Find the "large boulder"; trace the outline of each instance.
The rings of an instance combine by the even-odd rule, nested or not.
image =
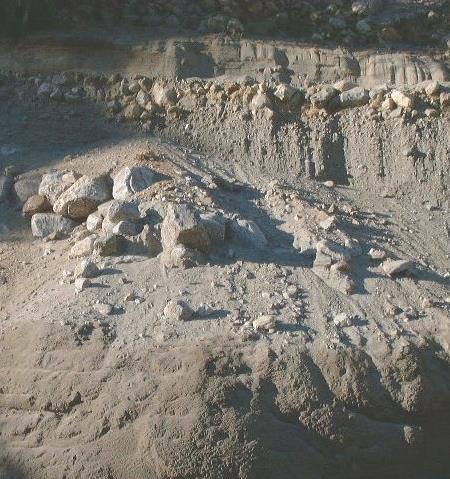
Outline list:
[[[38,191],[39,195],[46,196],[49,202],[53,205],[62,193],[63,193],[75,183],[81,176],[75,172],[66,170],[66,171],[51,172],[43,175]]]
[[[209,250],[211,240],[206,227],[199,215],[193,208],[187,205],[169,205],[167,213],[162,224],[161,235],[163,249],[168,250],[179,244],[199,251],[206,252]]]
[[[149,169],[145,167],[133,166],[126,166],[119,171],[114,178],[113,191],[113,199],[127,199],[136,193],[145,189],[152,185],[154,181],[154,173]]]
[[[100,204],[108,201],[111,197],[112,192],[110,178],[104,175],[97,177],[84,176],[78,180],[58,198],[53,207],[55,213],[71,218],[83,220],[87,218],[91,213],[95,212]]]
[[[68,235],[78,224],[72,220],[53,213],[39,213],[34,215],[31,220],[31,227],[33,236],[41,238],[46,237],[52,234],[57,234]]]

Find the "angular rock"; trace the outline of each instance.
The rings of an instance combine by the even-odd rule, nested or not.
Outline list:
[[[68,255],[73,258],[78,257],[82,257],[89,256],[93,253],[94,247],[95,242],[97,238],[97,235],[91,235],[81,240],[76,242],[71,249]]]
[[[187,205],[170,205],[166,215],[162,224],[161,233],[162,246],[164,250],[170,249],[179,244],[183,244],[184,246],[204,252],[208,251],[210,247],[210,237],[205,226],[198,213],[191,207]]]
[[[128,120],[138,120],[143,112],[143,110],[138,104],[134,102],[130,104],[125,108],[123,113],[125,118]]]
[[[154,101],[157,106],[163,108],[167,108],[173,105],[177,102],[177,97],[176,93],[174,89],[159,82],[156,82],[153,86],[151,92]]]
[[[277,321],[275,316],[271,315],[263,315],[254,320],[252,324],[254,329],[260,331],[267,331],[274,330],[276,327],[276,323]]]
[[[319,91],[312,95],[311,94],[310,100],[312,105],[317,108],[323,108],[327,107],[330,103],[339,93],[339,91],[330,85],[327,85],[322,87]]]
[[[352,89],[341,93],[339,97],[340,103],[342,107],[347,108],[347,107],[351,108],[364,105],[368,103],[369,99],[369,94],[367,90],[361,87],[356,87]]]
[[[392,100],[400,107],[405,108],[412,109],[414,106],[414,99],[412,96],[398,90],[392,90],[391,95]]]
[[[118,223],[113,227],[112,232],[114,234],[124,236],[137,236],[142,230],[142,226],[127,220],[125,220]]]
[[[74,274],[74,278],[87,278],[89,279],[97,277],[100,275],[100,271],[96,264],[92,261],[88,259],[84,259],[75,267]]]
[[[103,215],[98,211],[97,211],[93,213],[92,213],[87,217],[86,222],[86,227],[88,231],[92,232],[98,230],[102,228],[102,223],[104,219]]]
[[[188,321],[192,318],[193,314],[193,310],[191,308],[188,303],[182,300],[170,300],[167,304],[164,309],[164,315],[167,319],[179,321]]]
[[[113,200],[110,204],[105,216],[111,223],[116,224],[123,221],[130,221],[128,222],[138,221],[140,218],[140,214],[138,206],[135,203],[121,200]]]
[[[66,170],[66,171],[51,172],[43,175],[39,188],[38,193],[43,196],[46,196],[50,203],[53,205],[62,193],[63,193],[75,183],[81,176],[75,172]]]
[[[120,239],[117,235],[113,234],[109,234],[103,237],[97,238],[94,245],[94,254],[98,256],[102,256],[102,257],[115,255],[119,253],[121,249],[121,244]]]
[[[113,199],[120,199],[124,200],[129,198],[134,194],[147,188],[154,183],[154,173],[149,169],[145,167],[133,166],[126,166],[119,171],[114,178],[113,191]]]
[[[59,234],[68,235],[78,224],[72,220],[53,213],[38,213],[33,215],[31,221],[31,227],[33,236],[41,238],[46,237],[52,234]]]
[[[123,242],[125,253],[136,255],[143,255],[152,258],[157,256],[161,253],[162,249],[161,241],[158,234],[153,225],[144,225],[142,231],[136,235],[130,236],[123,235]]]
[[[383,270],[388,276],[393,277],[400,274],[404,273],[411,272],[415,264],[411,261],[405,260],[396,260],[398,261],[390,260],[386,260],[382,265]]]
[[[259,227],[254,221],[238,219],[238,220],[231,222],[230,226],[233,234],[236,238],[250,246],[260,249],[266,247],[268,243],[266,238],[264,234]]]
[[[174,268],[187,269],[196,267],[204,263],[205,259],[203,255],[199,251],[187,248],[183,245],[178,245],[168,250],[164,250],[161,254],[160,259],[161,264],[169,268]]]
[[[87,218],[90,214],[96,211],[98,206],[111,198],[112,191],[109,177],[105,176],[92,177],[88,176],[84,176],[78,180],[69,188],[65,192],[61,194],[53,206],[54,212],[61,215],[74,219],[78,219],[82,220]]]
[[[227,220],[221,215],[213,213],[208,212],[200,215],[200,218],[207,231],[212,243],[221,243],[225,241],[226,230]]]
[[[45,196],[35,195],[28,198],[25,203],[22,209],[22,213],[25,217],[30,218],[34,215],[38,213],[44,213],[52,210],[52,206],[48,200]]]

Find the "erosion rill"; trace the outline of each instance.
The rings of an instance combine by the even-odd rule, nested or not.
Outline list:
[[[0,458],[0,478],[181,479],[361,479],[442,479],[450,477],[450,279],[449,2],[436,0],[276,1],[211,0],[42,2],[6,0],[0,6]]]

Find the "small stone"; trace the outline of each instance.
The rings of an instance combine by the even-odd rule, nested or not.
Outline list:
[[[167,304],[164,309],[164,316],[170,320],[183,321],[188,321],[192,318],[193,314],[193,310],[191,308],[188,303],[182,300],[170,300]]]
[[[422,309],[428,309],[433,307],[433,302],[428,298],[424,298],[422,302]]]
[[[97,277],[100,273],[100,271],[96,264],[92,260],[86,259],[80,262],[76,267],[74,271],[74,277],[77,278],[88,278],[88,279]]]
[[[441,86],[439,82],[437,81],[431,81],[425,88],[425,92],[427,95],[428,96],[432,97],[437,96],[440,94]]]
[[[112,314],[114,310],[114,308],[112,305],[105,303],[98,303],[93,306],[93,307],[97,312],[104,316],[108,316]]]
[[[252,324],[254,329],[258,331],[268,331],[276,328],[276,325],[277,321],[275,316],[271,315],[264,315],[254,320]]]
[[[97,211],[92,213],[87,217],[86,222],[86,227],[88,231],[92,232],[101,229],[104,217],[99,211]]]
[[[337,221],[336,217],[334,216],[329,216],[329,217],[319,222],[319,227],[324,230],[327,231],[331,229],[336,225]]]
[[[333,180],[328,180],[330,181],[326,181],[322,184],[325,184],[323,185],[329,188],[334,188],[336,184],[335,183]]]
[[[377,250],[372,248],[368,253],[370,258],[374,260],[378,260],[381,261],[385,260],[387,255],[385,251],[381,250]]]
[[[396,261],[388,260],[383,263],[382,268],[385,273],[389,276],[392,277],[396,275],[409,272],[413,269],[414,265],[413,261],[401,260]]]
[[[91,283],[90,279],[86,278],[77,278],[74,283],[76,292],[79,293],[83,291],[84,289],[88,288],[91,284]]]
[[[354,323],[354,317],[349,315],[346,313],[341,313],[334,316],[333,320],[334,324],[338,327],[349,327],[353,325]]]

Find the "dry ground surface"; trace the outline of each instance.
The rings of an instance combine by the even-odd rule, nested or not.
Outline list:
[[[349,185],[327,186],[320,182],[287,175],[275,184],[275,174],[263,173],[249,162],[228,162],[222,154],[202,153],[107,120],[99,107],[88,102],[72,105],[28,101],[7,84],[0,91],[0,139],[2,165],[14,164],[23,172],[21,177],[40,176],[52,169],[68,169],[91,175],[117,171],[124,165],[142,164],[180,182],[188,193],[193,180],[212,208],[256,222],[268,240],[261,250],[231,235],[211,251],[205,264],[189,269],[166,269],[157,258],[120,255],[100,260],[101,275],[78,294],[66,272],[73,271],[81,259],[69,257],[70,242],[35,239],[16,202],[0,203],[0,458],[0,478],[22,478],[389,478],[442,479],[450,477],[449,455],[450,413],[449,218],[447,190],[438,190],[430,173],[429,201],[423,198],[423,183],[414,195],[414,178],[405,187],[406,194],[388,194],[378,187]],[[353,287],[351,295],[310,256],[293,247],[294,239],[304,230],[314,229],[324,213],[332,211],[336,217],[336,230],[320,232],[325,239],[339,235],[360,251],[349,260]],[[406,274],[388,278],[378,262],[368,255],[370,248],[386,252],[389,258],[410,260],[415,264]],[[175,298],[186,300],[195,312],[191,321],[175,321],[162,314],[168,301]],[[423,129],[435,145],[447,143],[449,138],[435,133],[449,130],[446,116],[430,120]],[[255,331],[250,323],[261,314],[273,314],[278,322],[273,331]],[[113,314],[106,316],[99,311],[98,303],[113,305]],[[218,176],[232,182],[213,187],[210,179]],[[346,312],[348,325],[335,319]],[[440,184],[448,184],[448,167]],[[395,125],[384,126],[395,136]]]

